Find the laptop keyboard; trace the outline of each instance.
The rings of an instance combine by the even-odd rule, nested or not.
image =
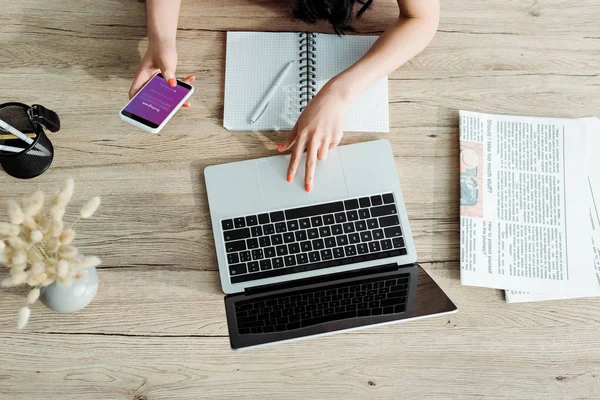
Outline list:
[[[231,283],[237,283],[376,259],[405,255],[407,252],[393,194],[386,193],[365,197],[357,198],[311,206],[238,217],[221,221]]]
[[[354,281],[298,291],[286,292],[281,294],[241,301],[234,303],[236,315],[238,333],[242,335],[267,333],[287,331],[339,320],[354,318],[404,313],[406,308],[409,286],[410,274],[400,272],[398,275],[367,279],[361,278]]]

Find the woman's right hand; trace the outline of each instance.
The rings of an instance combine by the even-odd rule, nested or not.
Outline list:
[[[175,74],[177,63],[177,55],[175,39],[163,41],[150,41],[146,52],[141,61],[139,68],[129,91],[129,98],[132,98],[145,84],[153,76],[158,72],[161,72],[164,78],[172,88],[177,85]],[[184,79],[188,83],[193,81],[194,77],[191,76]],[[185,102],[184,107],[189,107],[191,103]]]

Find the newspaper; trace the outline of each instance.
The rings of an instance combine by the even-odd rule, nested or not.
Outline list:
[[[534,293],[551,293],[555,296],[594,295],[597,290],[592,237],[592,226],[589,216],[590,194],[587,165],[588,120],[522,117],[485,114],[460,111],[460,217],[461,284]]]
[[[594,118],[592,119],[587,119],[590,134],[588,138],[589,142],[588,173],[588,181],[590,193],[590,199],[589,216],[592,227],[592,239],[594,254],[594,263],[596,275],[596,292],[592,295],[596,297],[600,295],[600,157],[595,156],[600,150],[600,119]],[[506,290],[506,300],[508,303],[519,302],[526,302],[583,297],[581,294],[569,294],[558,296],[552,293],[530,293],[511,290]]]

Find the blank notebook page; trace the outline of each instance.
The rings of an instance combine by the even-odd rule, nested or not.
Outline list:
[[[291,130],[299,115],[298,96],[298,33],[233,32],[227,32],[224,120],[223,126],[229,130]],[[261,118],[253,124],[249,124],[249,119],[274,82],[290,61],[294,61],[294,64],[283,82],[279,87]]]
[[[316,62],[317,87],[319,91],[329,80],[355,63],[366,53],[378,38],[374,36],[341,36],[326,34],[316,34]],[[344,131],[365,132],[389,132],[388,89],[387,76],[378,81],[370,87],[351,103],[346,110],[345,115]]]

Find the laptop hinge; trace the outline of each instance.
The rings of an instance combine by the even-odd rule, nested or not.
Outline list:
[[[396,263],[381,265],[382,266],[371,267],[348,271],[325,275],[316,276],[312,277],[282,282],[246,288],[244,292],[247,295],[251,295],[274,291],[276,290],[291,289],[312,284],[338,280],[363,276],[396,270],[401,266]]]

